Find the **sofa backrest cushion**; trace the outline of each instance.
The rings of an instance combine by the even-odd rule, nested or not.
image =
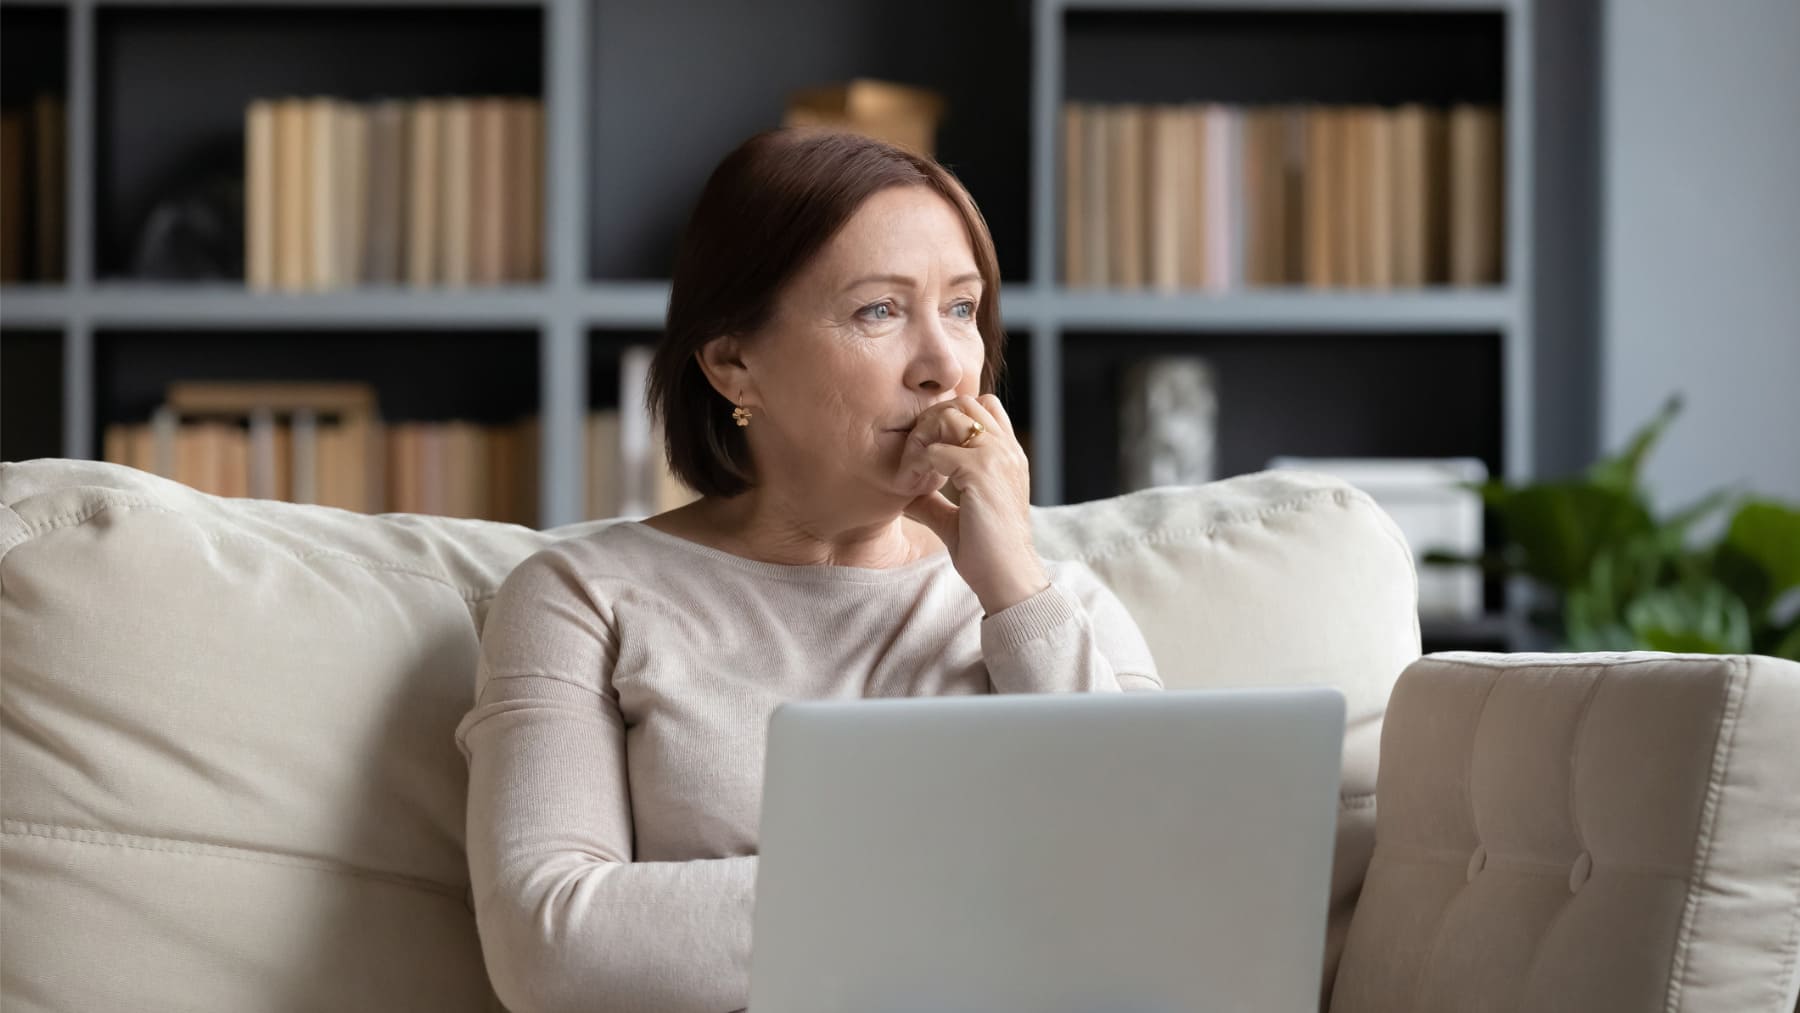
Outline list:
[[[1190,488],[1153,489],[1114,499],[1036,510],[1035,535],[1043,555],[1085,560],[1118,595],[1145,632],[1167,687],[1322,685],[1339,687],[1346,695],[1347,719],[1324,981],[1328,989],[1374,844],[1377,764],[1382,716],[1396,675],[1420,654],[1416,575],[1404,537],[1393,522],[1368,496],[1334,478],[1302,472],[1272,471]]]

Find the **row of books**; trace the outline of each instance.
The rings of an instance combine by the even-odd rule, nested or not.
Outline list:
[[[247,419],[185,418],[164,406],[147,423],[111,423],[104,432],[103,459],[167,477],[213,495],[312,503],[371,513],[386,511],[488,519],[537,526],[540,421],[534,416],[498,426],[467,421],[378,423],[365,428],[303,410],[286,417],[259,411]],[[591,411],[586,420],[586,510],[590,519],[656,513],[687,503],[696,497],[668,468],[659,437],[653,445],[634,447],[623,444],[619,410]],[[644,465],[635,475],[625,473],[634,460]]]
[[[1486,285],[1502,281],[1504,156],[1501,109],[1494,106],[1241,106],[1216,103],[1165,105],[1068,103],[1063,111],[1063,273],[1069,286],[1227,291],[1253,286],[1292,285],[1381,289],[1425,285]]]
[[[0,108],[0,283],[29,282],[61,282],[64,277],[66,106],[61,97],[42,92],[27,105]]]
[[[302,410],[285,419],[268,412],[253,413],[249,419],[183,418],[165,405],[147,423],[114,423],[104,429],[104,459],[161,475],[214,495],[312,503],[371,513],[388,511],[482,518],[534,525],[537,519],[537,422],[531,417],[509,425],[485,425],[467,421],[354,424]]]
[[[487,96],[353,102],[327,97],[293,97],[253,100],[246,110],[246,281],[257,291],[320,291],[367,285],[426,287],[486,286],[540,280],[543,274],[544,142],[542,101],[529,98]]]

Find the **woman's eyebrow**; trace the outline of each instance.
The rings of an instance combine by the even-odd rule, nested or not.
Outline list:
[[[918,284],[917,280],[908,276],[893,274],[866,276],[851,282],[844,287],[847,290],[873,282],[883,282],[917,288]],[[950,279],[949,284],[953,286],[971,282],[980,282],[982,278],[979,272],[969,272]]]

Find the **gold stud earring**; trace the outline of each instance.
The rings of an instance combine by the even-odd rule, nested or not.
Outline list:
[[[751,412],[742,406],[735,406],[732,412],[732,418],[739,427],[748,427],[751,416]]]

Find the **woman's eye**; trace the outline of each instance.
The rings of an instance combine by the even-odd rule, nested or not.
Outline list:
[[[892,304],[884,301],[865,307],[860,313],[869,319],[881,321],[891,319],[893,308]]]
[[[972,318],[975,311],[975,304],[971,301],[963,300],[953,305],[952,310],[959,318],[966,319]]]

